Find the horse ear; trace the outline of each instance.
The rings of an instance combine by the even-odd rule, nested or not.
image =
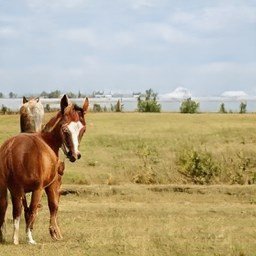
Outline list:
[[[89,105],[89,101],[87,97],[86,98],[84,101],[83,105],[83,109],[84,113],[87,112]]]
[[[61,100],[61,105],[60,103],[61,107],[61,111],[63,115],[64,113],[64,111],[66,107],[67,107],[69,103],[68,104],[68,99],[67,95],[64,95]]]
[[[24,95],[23,98],[23,104],[27,103],[28,101]]]

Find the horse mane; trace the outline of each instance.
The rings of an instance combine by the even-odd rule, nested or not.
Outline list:
[[[75,104],[74,107],[75,111],[80,111],[81,113],[85,113],[84,112],[83,108],[82,108]]]
[[[61,111],[59,111],[56,116],[52,117],[45,125],[42,130],[42,133],[51,132],[57,125],[61,119],[62,117]]]
[[[65,108],[64,113],[68,115],[72,113],[73,110],[78,111],[82,113],[83,113],[83,108],[79,107],[78,105],[74,104],[70,103],[72,104],[70,104]]]

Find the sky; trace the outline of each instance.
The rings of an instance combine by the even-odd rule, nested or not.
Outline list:
[[[0,0],[0,92],[7,94],[11,91],[20,94],[35,94],[44,91],[49,92],[55,90],[89,93],[93,91],[102,90],[116,92],[133,92],[144,91],[150,88],[159,93],[170,93],[180,87],[186,88],[195,96],[218,96],[227,91],[240,91],[252,96],[256,94],[256,0],[95,0]]]

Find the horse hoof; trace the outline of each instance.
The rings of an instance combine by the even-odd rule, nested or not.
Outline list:
[[[57,240],[57,241],[62,239],[63,238],[61,234],[60,235],[60,231],[54,227],[50,227],[49,230],[51,236],[53,240]]]
[[[5,243],[5,239],[0,235],[0,243]]]
[[[37,244],[36,241],[32,240],[30,240],[29,239],[28,244],[32,245],[36,245]]]

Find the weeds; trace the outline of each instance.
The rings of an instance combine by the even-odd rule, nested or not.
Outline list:
[[[193,149],[191,150],[185,150],[180,156],[178,162],[179,167],[180,165],[180,173],[184,175],[185,177],[191,181],[196,184],[209,184],[213,182],[214,178],[218,176],[219,172],[219,168],[213,160],[211,154],[207,152],[199,152]]]
[[[132,182],[140,184],[154,184],[159,183],[158,177],[155,166],[158,164],[159,160],[157,150],[151,146],[145,143],[141,142],[137,145],[137,149],[135,152],[136,156],[139,158],[140,162],[137,172],[132,178]]]

